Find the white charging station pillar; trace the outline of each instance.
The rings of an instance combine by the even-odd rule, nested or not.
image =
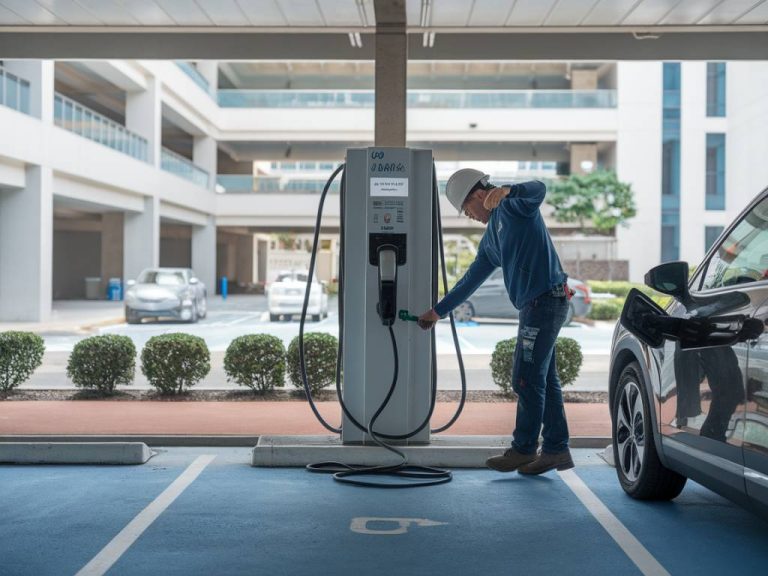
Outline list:
[[[394,247],[397,254],[396,310],[406,309],[412,314],[417,315],[430,308],[433,276],[433,233],[432,150],[382,148],[348,149],[345,168],[344,239],[344,304],[343,395],[346,406],[358,422],[366,426],[385,397],[393,379],[394,360],[390,336],[377,311],[379,296],[378,249]],[[396,390],[387,407],[376,421],[373,431],[385,434],[402,435],[415,430],[427,416],[431,400],[432,344],[430,332],[421,330],[416,323],[403,321],[398,318],[393,325],[399,360],[399,376]],[[343,420],[342,439],[344,444],[371,443],[369,436],[355,427],[345,415]],[[408,441],[386,441],[395,444],[427,444],[430,434],[428,424]]]

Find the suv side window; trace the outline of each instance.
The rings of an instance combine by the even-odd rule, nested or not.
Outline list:
[[[714,289],[759,281],[768,279],[768,197],[756,205],[727,236],[712,256],[707,266],[701,287],[702,290]]]

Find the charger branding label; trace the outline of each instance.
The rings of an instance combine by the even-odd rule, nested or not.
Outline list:
[[[368,212],[367,216],[369,232],[398,234],[407,233],[408,229],[408,210],[410,189],[409,184],[409,178],[410,150],[402,148],[368,148]]]
[[[408,197],[408,178],[390,178],[372,177],[370,180],[370,196]]]

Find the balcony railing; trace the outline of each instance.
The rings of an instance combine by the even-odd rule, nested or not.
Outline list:
[[[409,108],[600,108],[616,108],[617,99],[615,90],[511,90],[507,91],[491,90],[466,91],[462,90],[408,90],[407,103]],[[375,104],[375,93],[369,90],[347,90],[343,91],[317,90],[218,90],[218,104],[223,107],[244,108],[373,108]]]
[[[254,192],[254,178],[252,175],[244,174],[219,174],[217,177],[217,184],[224,188],[225,193],[249,193]]]
[[[161,153],[161,168],[164,170],[191,181],[202,187],[207,188],[209,184],[209,173],[203,169],[197,166],[190,160],[166,148],[162,148]]]
[[[6,71],[0,66],[0,104],[26,114],[30,114],[30,82]]]
[[[142,161],[148,161],[148,145],[146,139],[128,130],[123,126],[88,108],[56,92],[54,98],[54,119],[57,126],[123,153]]]
[[[249,175],[225,175],[219,174],[216,182],[223,187],[226,193],[282,193],[305,194],[320,194],[326,183],[326,179],[306,178],[289,178],[277,176],[260,176],[256,177]],[[331,186],[329,193],[339,193],[339,182],[337,178]]]
[[[188,76],[205,92],[210,95],[211,89],[209,82],[193,65],[185,61],[176,61],[177,66]]]

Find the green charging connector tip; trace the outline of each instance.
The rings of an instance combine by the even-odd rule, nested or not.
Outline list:
[[[419,317],[411,315],[407,310],[400,310],[399,312],[399,316],[400,320],[405,321],[417,321]]]

